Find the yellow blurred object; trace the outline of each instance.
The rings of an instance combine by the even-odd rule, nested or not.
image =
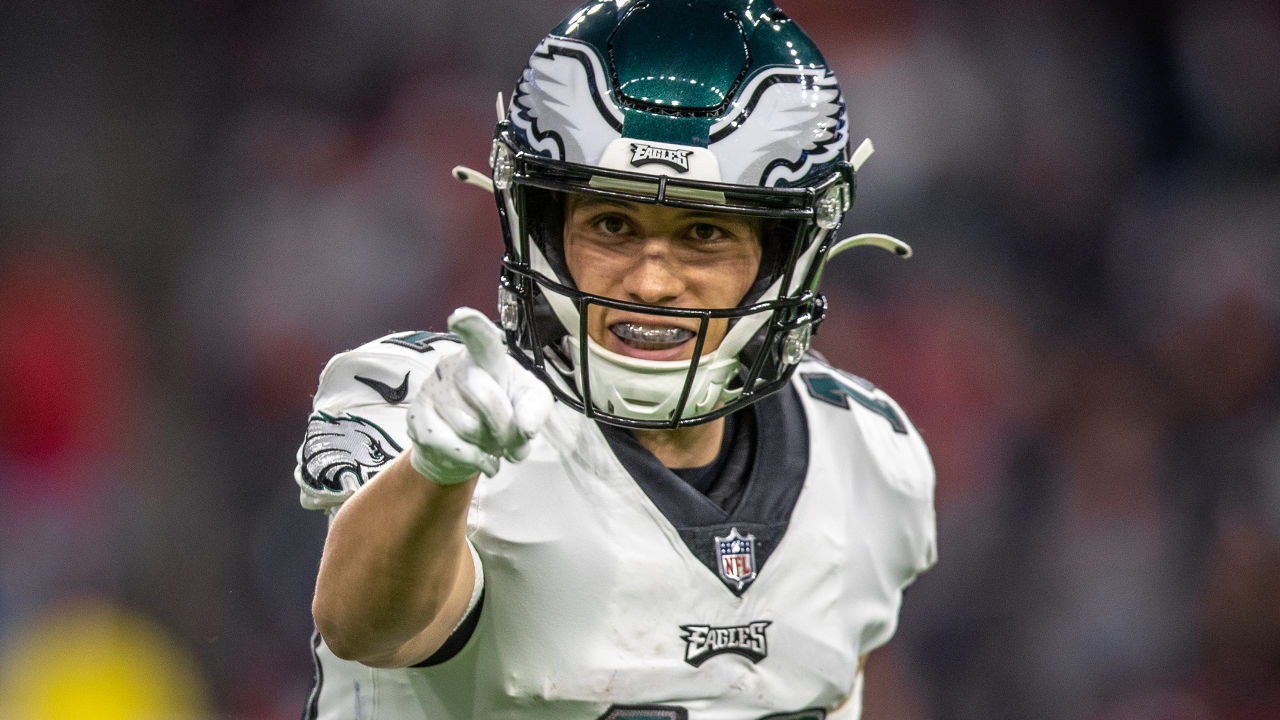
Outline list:
[[[6,720],[197,720],[208,717],[205,684],[193,659],[159,627],[146,618],[99,600],[81,600],[56,606],[39,615],[6,646],[0,660],[0,716]]]

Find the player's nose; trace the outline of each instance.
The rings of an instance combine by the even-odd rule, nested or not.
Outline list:
[[[685,282],[680,269],[680,265],[674,254],[671,242],[668,238],[659,237],[647,239],[642,243],[633,263],[624,281],[624,289],[633,301],[653,305],[672,305],[685,291]]]

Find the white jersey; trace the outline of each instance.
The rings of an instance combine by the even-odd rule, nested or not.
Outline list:
[[[376,669],[338,659],[315,637],[316,681],[305,717],[326,720],[533,718],[572,720],[620,719],[721,720],[857,718],[860,712],[859,657],[888,641],[896,626],[903,588],[935,561],[934,470],[920,435],[893,401],[870,384],[806,357],[788,388],[757,404],[758,446],[750,479],[734,512],[726,512],[664,469],[623,431],[602,427],[558,402],[527,459],[479,481],[470,509],[467,532],[483,575],[483,596],[460,651],[430,668]],[[405,422],[406,401],[442,355],[462,348],[444,335],[414,333],[389,336],[333,358],[323,373],[296,473],[305,507],[334,509],[408,444]]]

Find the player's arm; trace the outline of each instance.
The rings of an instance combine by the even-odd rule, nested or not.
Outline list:
[[[469,609],[475,585],[475,567],[466,538],[467,514],[479,472],[496,474],[501,457],[518,462],[528,453],[528,442],[547,418],[552,402],[548,389],[506,355],[500,332],[481,313],[463,308],[450,317],[450,329],[461,337],[467,350],[443,358],[412,399],[407,416],[411,447],[348,499],[335,516],[324,548],[312,611],[317,627],[334,655],[377,667],[405,667],[427,658],[444,643]]]
[[[332,652],[339,657],[377,667],[403,667],[417,663],[440,647],[467,611],[475,581],[475,570],[465,537],[467,512],[476,478],[445,486],[426,480],[410,463],[410,451],[406,451],[351,497],[335,516],[325,545],[312,610],[317,627]]]

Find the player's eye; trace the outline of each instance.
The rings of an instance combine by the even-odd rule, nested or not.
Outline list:
[[[597,226],[605,232],[611,234],[620,234],[626,229],[627,225],[625,221],[621,218],[616,216],[606,216],[597,223]]]
[[[710,240],[717,239],[723,235],[720,229],[713,225],[705,223],[697,223],[691,229],[691,233],[693,237],[699,240]]]

